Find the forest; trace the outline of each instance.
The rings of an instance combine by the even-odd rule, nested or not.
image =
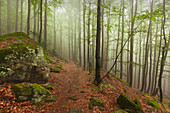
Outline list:
[[[0,113],[11,112],[8,108],[3,96],[7,94],[9,88],[14,90],[17,86],[12,83],[23,83],[27,82],[40,84],[40,88],[45,83],[53,83],[52,94],[58,98],[58,107],[51,104],[40,105],[38,112],[36,107],[32,107],[27,111],[25,107],[20,107],[20,111],[16,111],[17,107],[20,103],[12,105],[11,110],[16,110],[15,112],[34,112],[75,113],[90,113],[88,112],[115,113],[139,113],[150,112],[154,113],[161,112],[169,113],[168,104],[170,107],[170,0],[0,0]],[[130,104],[118,99],[129,96],[133,101],[133,109],[124,107],[121,103]],[[112,99],[114,95],[117,100],[116,107],[110,107],[116,100],[108,103],[108,107],[98,99],[107,98],[106,101]],[[82,103],[80,94],[86,94],[88,105],[88,109],[78,104]],[[31,77],[36,74],[35,70],[43,77]],[[76,103],[73,106],[67,98]],[[44,77],[51,76],[48,82]],[[37,103],[34,98],[30,103]],[[17,77],[6,77],[17,74]],[[57,108],[54,111],[50,111],[53,107]],[[134,106],[138,104],[139,101],[141,107]],[[150,104],[153,108],[145,107]],[[20,100],[19,96],[15,93],[15,96]],[[123,111],[115,112],[113,112],[120,109]],[[143,102],[143,99],[147,100],[147,103]],[[62,107],[59,102],[64,103]],[[79,91],[82,87],[84,91]],[[10,48],[13,50],[5,51]],[[11,91],[12,98],[14,93]],[[20,55],[21,51],[25,53]],[[25,78],[21,77],[23,73]],[[3,87],[9,87],[4,90]],[[118,93],[109,93],[114,91]],[[90,95],[95,98],[89,98]],[[24,74],[28,72],[32,74]],[[30,86],[34,89],[34,85]],[[77,89],[80,93],[76,93]],[[44,57],[41,57],[43,52]],[[143,97],[138,96],[143,94]],[[90,108],[94,111],[89,111]],[[63,87],[58,89],[59,86]],[[37,71],[39,69],[42,71]],[[79,108],[74,107],[79,106]]]

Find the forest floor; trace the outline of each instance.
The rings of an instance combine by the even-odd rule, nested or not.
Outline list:
[[[124,83],[120,81],[113,77],[108,78],[103,81],[103,87],[101,86],[98,87],[93,84],[94,76],[94,74],[89,74],[89,72],[84,70],[76,65],[73,61],[65,62],[65,61],[55,57],[50,58],[55,62],[57,62],[56,61],[62,65],[63,69],[60,70],[60,73],[50,73],[51,77],[51,78],[48,83],[53,83],[52,87],[53,85],[54,90],[49,90],[53,93],[52,94],[57,96],[58,97],[56,102],[48,103],[45,104],[41,106],[37,107],[35,105],[31,105],[30,101],[24,102],[20,102],[20,103],[13,101],[15,100],[15,96],[10,87],[14,84],[4,83],[0,84],[0,110],[4,113],[68,113],[71,109],[75,108],[79,111],[83,110],[83,113],[111,113],[116,110],[120,109],[118,104],[117,103],[117,99],[121,93],[123,93],[130,97],[133,101],[135,98],[139,98],[141,105],[142,109],[147,113],[165,113],[159,102],[160,110],[157,110],[153,107],[148,105],[146,100],[143,98],[147,98],[152,99],[152,97],[145,95],[140,94],[139,90],[135,89],[136,88],[131,88]],[[104,101],[104,111],[100,111],[98,107],[99,106],[95,106],[93,110],[90,110],[89,107],[90,99],[93,98],[97,98]],[[51,64],[50,67],[57,67],[57,65],[55,64]],[[102,76],[106,74],[106,72],[101,72]],[[107,84],[105,83],[109,84],[111,85],[105,85]],[[170,112],[170,110],[166,112]]]

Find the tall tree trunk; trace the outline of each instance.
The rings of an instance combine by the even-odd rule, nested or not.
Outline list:
[[[155,79],[155,75],[156,69],[155,71],[156,67],[156,63],[157,53],[157,49],[156,51],[157,47],[157,42],[158,44],[157,40],[158,41],[157,37],[158,39],[158,32],[157,34],[158,30],[158,24],[157,22],[156,29],[156,38],[155,36],[156,39],[154,47],[154,57],[153,62],[154,60],[153,65],[152,78],[151,88],[151,92],[153,92],[154,86],[155,81],[156,83]]]
[[[44,21],[44,33],[45,45],[45,49],[47,49],[47,0],[45,0],[45,8]]]
[[[34,34],[33,38],[35,41],[36,33],[36,4],[34,4],[34,32],[33,36]]]
[[[104,8],[105,4],[104,1],[106,0],[103,0],[102,13],[102,48],[101,53],[102,51],[101,56],[101,68],[103,68],[104,58]]]
[[[31,0],[28,0],[28,10],[27,23],[27,33],[29,36],[30,32],[30,19],[31,7]]]
[[[165,10],[165,0],[163,0],[163,12],[164,10],[163,18],[164,16],[163,23],[163,28],[162,26],[163,33],[164,43],[164,47],[162,49],[162,54],[161,63],[159,77],[158,84],[160,95],[160,102],[163,102],[163,98],[162,85],[162,77],[164,69],[165,63],[167,56],[169,47],[170,37],[170,35],[168,41],[165,34],[165,23],[166,19]]]
[[[40,25],[39,26],[40,22],[40,5],[38,5],[38,10],[37,23],[37,33],[41,32],[39,31]]]
[[[71,21],[70,23],[71,14],[69,19],[68,17],[69,21],[68,19],[69,24],[68,22],[69,26],[69,33],[68,40],[69,38],[68,44],[69,42],[68,46],[69,44],[69,61],[71,58]]]
[[[53,54],[56,55],[56,16],[55,18],[56,14],[56,9],[54,7],[54,45]]]
[[[77,48],[76,50],[77,46],[77,42],[76,44],[77,40],[76,42],[77,39],[77,35],[76,37],[77,32],[76,34],[77,29],[76,25],[77,27],[77,21],[76,12],[75,14],[75,23],[74,36],[74,60],[76,63],[77,59]]]
[[[116,50],[116,57],[117,55],[119,50],[119,46],[120,34],[120,21],[121,15],[120,17],[121,12],[121,8],[119,10],[119,15],[118,22],[119,20],[118,27],[118,36]],[[118,64],[116,62],[115,67],[115,75],[117,75],[117,72],[116,74],[117,70],[117,66]],[[121,7],[121,3],[120,6]]]
[[[15,32],[19,31],[18,30],[18,12],[19,0],[16,0],[16,19]]]
[[[21,20],[20,27],[20,31],[24,30],[23,29],[23,0],[21,0]]]
[[[152,79],[151,80],[152,66],[152,21],[151,19],[151,23],[150,28],[151,26],[150,31],[150,60],[149,73],[149,82],[148,86],[147,93],[149,93],[151,87],[151,83]],[[151,7],[151,15],[153,11],[153,4],[154,0],[152,0]],[[153,76],[153,75],[152,74],[152,76]]]
[[[108,67],[108,61],[109,57],[108,59],[109,49],[109,37],[110,23],[110,9],[109,12],[107,15],[107,20],[108,18],[107,23],[107,39],[106,50],[106,54],[105,58],[106,56],[106,62],[105,67],[106,71]]]
[[[121,49],[123,47],[123,43],[124,35],[124,0],[123,1],[122,14],[122,32],[121,45]],[[120,74],[120,78],[123,79],[123,51],[122,51],[121,55],[120,58],[121,56],[120,60],[121,64],[120,65],[120,69],[121,73]]]
[[[7,33],[10,33],[11,31],[11,25],[10,27],[11,21],[11,0],[7,0]]]
[[[88,45],[87,58],[88,65],[89,73],[91,73],[91,69],[90,56],[90,21],[91,17],[90,19],[91,15],[91,1],[89,1],[89,13],[88,17],[89,15],[88,20],[88,34],[87,32],[88,36],[88,40],[86,41],[88,41]]]
[[[62,40],[63,36],[62,31],[63,26],[62,19],[62,14],[61,14],[60,27],[60,56],[62,57],[63,46],[62,45]]]
[[[92,66],[94,70],[95,66],[95,47],[94,49],[95,45],[95,29],[94,31],[95,27],[95,22],[94,17],[95,19],[94,15],[93,13],[92,22],[93,24],[92,25],[93,29],[92,27],[92,65],[94,66]]]
[[[141,56],[142,58],[141,54],[142,42],[142,33],[141,33],[143,29],[142,28],[142,24],[141,26],[140,36],[139,43],[140,43],[139,46],[139,66],[140,64],[139,68],[138,79],[138,84],[137,88],[139,89],[140,88],[140,84],[141,78],[140,80],[141,76],[140,77],[141,73]]]
[[[85,41],[86,43],[85,38],[86,38],[85,31],[85,23],[86,25],[85,21],[85,17],[86,9],[86,5],[85,0],[83,2],[83,31],[84,35],[83,33],[84,37],[83,35],[83,41],[84,45],[82,46],[84,46],[83,50],[84,62],[84,71],[86,68],[86,53],[85,55],[86,51],[85,46],[86,45]]]
[[[42,6],[43,0],[41,0],[40,3],[40,28],[39,39],[39,43],[41,43],[42,30]]]
[[[79,0],[79,66],[81,67],[82,63],[81,56],[82,58],[81,53],[81,0]]]
[[[97,85],[99,85],[101,83],[100,68],[100,37],[101,25],[100,21],[101,21],[100,17],[101,15],[101,11],[100,13],[101,9],[101,0],[98,0],[98,4],[97,8],[98,6],[97,11],[97,27],[96,42],[96,72],[95,79],[94,83]]]

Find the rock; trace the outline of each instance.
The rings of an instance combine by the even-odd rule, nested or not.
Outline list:
[[[128,113],[126,111],[122,110],[118,110],[116,111],[112,112],[114,113]]]
[[[118,105],[119,103],[120,108],[129,112],[130,113],[144,113],[144,112],[141,108],[141,107],[136,104],[127,96],[123,94],[121,94],[117,100]]]
[[[49,62],[51,62],[48,55],[43,47],[39,44],[27,37],[29,36],[24,33],[19,33],[12,33],[1,36],[0,37],[0,42],[1,44],[3,40],[14,40],[18,42],[12,43],[1,48],[0,49],[0,80],[3,82],[13,82],[20,83],[24,82],[39,83],[46,83],[49,79],[50,78],[49,71]]]
[[[79,110],[79,109],[72,108],[74,109],[72,109],[67,113],[83,113],[83,109]]]
[[[93,106],[98,106],[101,111],[105,111],[104,110],[103,106],[104,108],[104,102],[103,101],[96,98],[92,98],[90,99],[89,108],[92,109],[95,107]]]
[[[12,90],[13,90],[17,99],[17,101],[21,102],[30,100],[32,104],[33,103],[34,104],[43,102],[50,94],[51,96],[51,92],[49,91],[45,88],[37,84],[27,83],[23,83],[19,84],[16,84],[12,86]]]
[[[47,102],[45,103],[55,102],[57,100],[57,96],[51,95],[53,96],[51,96],[43,101]]]

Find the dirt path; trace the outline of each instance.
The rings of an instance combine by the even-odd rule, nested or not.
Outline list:
[[[68,98],[73,97],[82,90],[84,90],[86,86],[85,82],[87,82],[87,78],[86,76],[88,72],[87,71],[83,71],[82,69],[77,67],[73,62],[68,62],[70,63],[60,63],[63,64],[63,68],[68,72],[64,72],[62,71],[59,73],[51,73],[52,75],[52,77],[49,82],[51,83],[55,83],[53,84],[54,90],[56,92],[52,92],[58,97],[57,101],[50,106],[48,106],[48,110],[45,112],[52,112],[63,113],[67,113],[69,111],[68,106],[71,100]]]

